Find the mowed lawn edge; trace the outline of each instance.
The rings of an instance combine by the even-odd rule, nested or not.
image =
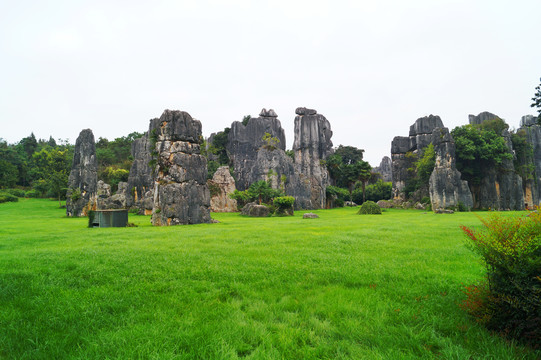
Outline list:
[[[340,359],[463,358],[538,359],[540,354],[490,334],[462,311],[458,305],[463,298],[462,287],[482,280],[484,271],[479,259],[466,249],[459,225],[480,226],[476,213],[436,214],[421,211],[389,210],[380,215],[356,215],[358,207],[314,211],[320,219],[302,219],[303,211],[297,211],[293,217],[249,218],[237,214],[213,213],[212,217],[221,223],[170,227],[152,227],[148,216],[130,215],[129,221],[139,226],[127,228],[89,229],[86,218],[68,218],[55,201],[22,199],[17,203],[0,204],[0,358],[35,359],[63,358],[258,359]]]

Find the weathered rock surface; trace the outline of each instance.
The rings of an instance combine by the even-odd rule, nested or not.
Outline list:
[[[522,210],[525,208],[522,178],[516,173],[513,160],[504,160],[497,170],[495,167],[483,170],[484,176],[479,187],[472,191],[474,198],[474,207],[480,209],[511,210]],[[476,116],[470,115],[469,118],[470,124],[481,124],[485,121],[496,119],[500,119],[497,115],[487,112],[483,112]],[[508,131],[504,130],[502,134],[510,153],[514,154],[511,138]],[[472,183],[468,185],[473,189]]]
[[[95,210],[96,206],[97,186],[97,167],[95,143],[94,136],[91,129],[86,129],[81,131],[76,141],[73,160],[68,182],[68,186],[66,206],[66,212],[67,216],[86,216],[88,210]]]
[[[410,127],[409,137],[395,137],[391,145],[392,159],[393,197],[394,201],[404,201],[406,186],[415,174],[407,169],[413,168],[417,157],[429,144],[433,143],[435,154],[435,167],[430,177],[428,187],[420,187],[418,197],[430,195],[433,210],[459,206],[459,202],[470,208],[473,206],[472,196],[466,182],[461,180],[461,174],[456,168],[455,145],[448,129],[444,127],[439,116],[430,115],[419,119]]]
[[[200,154],[201,130],[201,124],[198,120],[194,120],[187,112],[166,110],[160,118],[151,120],[149,135],[156,138],[155,147],[157,154],[156,179],[153,192],[154,200],[152,218],[152,224],[160,226],[186,224],[210,223],[210,196],[208,187],[206,183],[207,167],[207,159]]]
[[[374,168],[374,172],[378,173],[382,176],[381,177],[384,182],[391,182],[392,180],[392,161],[390,157],[386,156],[382,158],[382,159],[379,166]]]
[[[144,208],[145,194],[149,191],[153,189],[154,179],[154,175],[151,163],[152,159],[151,150],[151,145],[148,131],[144,136],[134,141],[132,145],[131,152],[133,158],[133,162],[130,171],[127,184],[127,206],[134,206],[140,209],[140,213],[144,213]]]
[[[483,123],[484,121],[491,120],[498,118],[498,119],[500,118],[496,115],[486,111],[481,113],[476,116],[471,114],[467,117],[469,117],[469,124],[475,125],[479,125]]]
[[[423,149],[432,142],[432,133],[435,128],[443,128],[443,123],[439,116],[429,115],[429,116],[417,119],[414,124],[410,126],[409,137],[404,137],[398,136],[393,139],[391,146],[392,172],[393,191],[392,189],[393,199],[404,202],[406,185],[411,179],[413,175],[408,169],[412,168],[415,161],[415,155],[419,154],[419,151]],[[427,191],[427,188],[422,191]]]
[[[231,175],[228,166],[221,166],[216,171],[212,179],[207,181],[209,188],[211,197],[210,200],[210,210],[213,212],[237,212],[237,201],[228,197],[236,190],[234,178]]]
[[[254,217],[266,217],[270,215],[270,211],[267,207],[263,205],[259,205],[256,203],[247,203],[243,208],[241,212],[241,215],[249,216]]]
[[[111,196],[111,189],[110,185],[105,183],[102,180],[98,181],[97,202],[97,210],[116,209],[123,209],[127,208],[127,186],[128,186],[126,182],[119,182],[118,187],[117,193]]]
[[[322,163],[333,151],[331,138],[333,133],[329,122],[323,115],[315,113],[315,110],[297,108],[297,113],[304,113],[307,115],[297,115],[295,118],[295,137],[293,146],[295,167],[296,172],[299,174],[300,186],[289,191],[288,195],[296,196],[296,202],[300,208],[307,209],[316,209],[325,207],[326,199],[326,188],[330,183],[328,171]],[[301,192],[303,196],[299,196]]]
[[[280,150],[285,153],[285,133],[279,120],[275,117],[260,117],[258,118],[251,118],[245,127],[241,122],[237,121],[232,123],[228,138],[227,150],[235,172],[236,184],[237,189],[241,191],[245,190],[253,183],[262,179],[260,173],[253,173],[253,168],[258,164],[256,163],[258,152],[266,144],[263,138],[267,133],[279,140],[275,150]],[[264,108],[261,113],[268,113]]]
[[[432,136],[432,142],[435,152],[435,166],[429,180],[429,189],[432,207],[433,210],[452,208],[458,207],[461,204],[469,209],[473,208],[473,199],[469,188],[467,182],[461,179],[461,174],[456,168],[455,143],[447,128],[434,128]]]
[[[521,126],[518,131],[524,133],[528,142],[532,146],[533,154],[529,160],[535,169],[524,178],[523,179],[524,199],[525,205],[527,205],[529,209],[533,209],[535,206],[539,206],[541,202],[541,127],[537,122],[537,117],[532,115],[527,115],[522,117],[520,124]]]
[[[313,213],[304,213],[303,215],[303,219],[312,219],[319,218],[319,216],[317,214]]]

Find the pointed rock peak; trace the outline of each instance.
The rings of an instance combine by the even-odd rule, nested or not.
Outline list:
[[[274,110],[273,109],[269,109],[267,113],[267,116],[270,117],[276,117],[278,116]]]
[[[268,116],[268,113],[266,109],[264,108],[263,108],[260,113],[259,115],[260,117],[264,117]]]

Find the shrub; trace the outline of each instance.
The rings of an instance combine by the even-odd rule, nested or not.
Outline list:
[[[82,196],[81,192],[79,188],[74,188],[71,194],[71,200],[74,202],[78,201]]]
[[[25,191],[21,189],[6,189],[1,192],[7,193],[14,196],[22,198],[23,197],[25,197]]]
[[[423,204],[430,204],[431,202],[430,197],[426,196],[422,198],[420,202]]]
[[[377,204],[372,201],[366,201],[366,202],[362,204],[361,208],[359,209],[358,214],[382,214],[381,208]]]
[[[335,186],[328,186],[326,189],[326,194],[327,198],[332,200],[334,203],[335,207],[343,207],[345,202],[349,200],[349,191],[346,189]]]
[[[33,189],[25,192],[25,197],[30,198],[37,198],[41,195],[40,194],[37,190]]]
[[[9,202],[18,202],[18,197],[15,196],[5,192],[1,192],[3,193],[0,193],[0,203]]]
[[[276,209],[275,214],[280,215],[292,215],[294,214],[293,207],[295,200],[295,198],[291,196],[281,196],[283,197],[278,197],[274,198],[273,203],[276,207]]]
[[[479,301],[471,303],[480,304],[477,308],[465,306],[469,312],[490,329],[511,337],[522,340],[533,346],[541,344],[541,213],[539,209],[524,216],[514,217],[504,217],[495,213],[482,220],[483,230],[474,230],[465,226],[461,226],[469,241],[468,245],[471,250],[481,256],[485,263],[487,274],[487,292],[480,291],[476,298],[473,292],[471,298]]]

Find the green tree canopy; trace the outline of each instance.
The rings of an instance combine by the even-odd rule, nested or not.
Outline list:
[[[541,124],[541,84],[535,88],[536,91],[533,98],[531,99],[533,102],[531,105],[532,109],[533,107],[537,108],[538,114],[538,123]]]

